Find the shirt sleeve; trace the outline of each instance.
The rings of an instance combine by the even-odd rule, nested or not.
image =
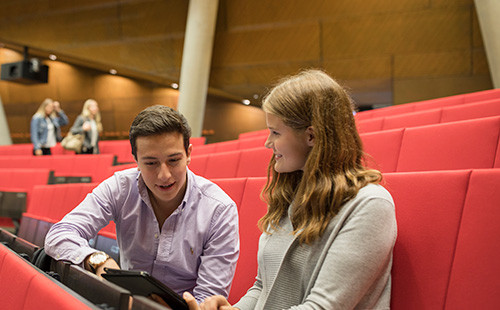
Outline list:
[[[61,111],[57,112],[58,117],[56,118],[57,120],[58,126],[60,127],[64,126],[68,124],[69,120],[67,116],[63,110],[59,110]]]
[[[384,199],[371,199],[351,214],[329,248],[314,285],[304,303],[290,308],[294,310],[311,309],[353,309],[380,278],[384,278],[389,281],[392,258],[392,251],[396,239],[397,231],[394,208],[392,203]]]
[[[203,301],[206,297],[214,295],[222,295],[227,298],[234,274],[239,253],[239,239],[238,216],[236,204],[233,203],[228,205],[219,205],[217,211],[213,214],[210,234],[204,245],[203,253],[200,258],[201,262],[198,271],[198,278],[193,293],[198,302]]]
[[[119,180],[115,175],[99,185],[74,209],[69,213],[59,222],[53,225],[46,236],[45,245],[45,250],[47,254],[57,260],[62,260],[69,261],[74,264],[81,264],[85,258],[96,250],[90,247],[89,240],[95,237],[101,228],[107,225],[114,217],[113,209],[119,196]]]
[[[40,121],[44,120],[43,119],[39,117],[33,116],[31,120],[30,127],[30,134],[31,140],[34,146],[34,149],[37,150],[41,148],[41,143],[38,134],[38,130],[40,126]]]

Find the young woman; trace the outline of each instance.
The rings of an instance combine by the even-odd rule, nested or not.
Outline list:
[[[81,154],[99,154],[99,150],[98,146],[99,136],[103,129],[102,127],[101,118],[98,105],[96,101],[92,99],[89,99],[85,101],[82,112],[76,119],[70,131],[73,134],[83,134],[84,136],[83,144]]]
[[[68,118],[60,106],[59,102],[53,100],[47,97],[42,103],[35,114],[33,115],[30,126],[30,130],[31,140],[33,144],[33,155],[39,156],[42,155],[51,155],[51,148],[59,141],[61,141],[61,132],[60,127],[68,124]]]
[[[258,222],[263,232],[259,242],[258,261],[259,266],[256,281],[238,303],[232,306],[222,296],[211,296],[199,305],[188,293],[183,294],[191,309],[306,309],[390,309],[392,252],[397,233],[394,204],[390,194],[378,183],[382,180],[381,172],[364,168],[362,144],[355,125],[352,102],[346,91],[324,72],[317,70],[308,70],[280,82],[264,99],[263,108],[270,133],[265,145],[275,153],[269,165],[268,180],[263,192],[268,205],[268,213]]]

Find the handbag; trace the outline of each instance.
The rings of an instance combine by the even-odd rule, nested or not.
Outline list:
[[[74,151],[78,153],[80,153],[81,152],[84,139],[84,136],[81,134],[73,134],[69,131],[65,138],[61,141],[61,145],[64,149]]]

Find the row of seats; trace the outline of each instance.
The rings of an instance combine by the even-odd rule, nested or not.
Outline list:
[[[255,177],[266,176],[268,164],[273,154],[272,150],[261,146],[260,147],[231,151],[201,155],[192,155],[189,167],[195,173],[210,179],[214,178],[251,177]]]
[[[440,124],[383,131],[361,134],[365,152],[370,155],[367,158],[367,165],[383,172],[421,171],[455,169],[492,168],[500,168],[500,116]]]
[[[67,183],[67,178],[74,177],[72,182],[97,182],[103,180],[108,170],[112,165],[114,156],[110,154],[100,154],[96,155],[57,155],[36,157],[28,155],[0,155],[0,168],[42,168],[54,171],[54,178],[48,183]]]
[[[36,268],[13,251],[3,244],[0,244],[0,292],[0,309],[42,309],[58,310],[81,309],[101,309],[82,298],[71,290],[62,286],[56,281],[45,274]]]
[[[500,146],[499,142],[500,132],[500,116],[438,124],[360,134],[367,155],[367,165],[383,172],[418,171],[452,169],[485,168],[500,167]],[[268,164],[273,151],[262,146],[256,148],[200,155],[193,155],[189,166],[192,171],[207,178],[255,177],[266,176]]]
[[[62,261],[55,261],[49,257],[37,246],[0,228],[0,240],[2,244],[0,250],[0,288],[8,286],[16,294],[12,296],[4,295],[5,290],[0,297],[0,309],[106,309],[127,310],[165,310],[168,309],[145,297],[132,295],[129,291],[102,279],[78,266]],[[35,308],[33,302],[28,303],[20,295],[24,294],[28,296],[33,293],[35,298],[42,294],[53,294],[48,298],[42,298]],[[45,282],[46,287],[40,291],[40,286],[27,285],[32,279],[45,278],[49,279]],[[10,269],[21,273],[21,279],[10,279],[2,276],[11,275],[11,271],[5,272],[4,269]],[[4,262],[3,257],[5,252],[6,256],[14,255],[15,259]],[[53,297],[57,299],[52,308]],[[19,285],[23,280],[28,282]],[[47,277],[46,271],[52,277]],[[29,289],[29,294],[24,293]]]
[[[397,105],[393,106],[360,112],[356,114],[356,120],[362,120],[380,117],[395,115],[403,113],[407,113],[421,111],[443,107],[453,106],[500,98],[500,89],[492,89],[490,90],[480,91],[466,94],[444,97],[428,100]]]
[[[493,236],[500,235],[500,226],[496,224],[500,219],[500,210],[497,205],[500,200],[500,191],[493,190],[500,184],[500,169],[475,169],[471,170],[461,170],[389,173],[384,174],[384,185],[391,193],[395,201],[398,226],[398,237],[394,251],[394,258],[391,309],[492,309],[500,305],[500,296],[493,289],[500,286],[500,272],[497,262],[500,258],[500,248]],[[239,204],[240,232],[240,243],[241,251],[229,299],[232,303],[238,300],[254,282],[257,268],[256,256],[260,232],[257,228],[256,222],[266,213],[266,205],[258,198],[267,178],[244,178],[242,179],[213,179]]]
[[[483,287],[497,287],[500,278],[494,262],[500,258],[500,251],[490,237],[500,233],[497,223],[499,214],[498,204],[500,192],[493,189],[500,183],[500,169],[466,170],[384,173],[384,185],[391,193],[395,200],[398,225],[398,237],[394,254],[392,309],[456,308],[465,303],[486,308],[500,302],[499,297],[484,290]],[[256,221],[266,213],[266,205],[258,198],[267,178],[259,178],[229,178],[212,180],[231,196],[238,206],[240,222],[240,239],[241,252],[229,300],[233,302],[237,301],[253,283],[256,272],[256,254],[260,232],[257,228]],[[50,188],[74,186],[82,186],[87,184],[63,184],[65,185],[42,186],[34,188]],[[62,211],[63,206],[56,206],[60,217],[69,211],[71,202],[66,202],[66,211]],[[57,217],[52,210],[46,210],[47,217]],[[482,264],[474,264],[472,271],[470,261],[482,261]],[[79,195],[64,195],[65,199]],[[73,201],[72,208],[79,202]]]
[[[362,120],[357,120],[356,125],[360,133],[370,132],[400,128],[405,128],[433,124],[442,123],[500,115],[500,98],[490,100],[454,106],[443,107],[434,109],[386,116]]]
[[[121,163],[125,163],[132,162],[130,141],[128,140],[102,140],[98,142],[101,155],[102,154],[112,154],[117,156],[116,162]],[[33,148],[33,144],[29,143],[21,143],[23,144],[0,145],[0,155],[32,155]],[[75,155],[74,151],[69,151],[63,148],[59,142],[51,150],[52,155]],[[206,142],[206,137],[192,137],[189,142],[194,146],[204,145]]]
[[[25,210],[31,196],[31,193],[35,185],[48,184],[50,173],[50,169],[25,169],[21,168],[17,169],[9,168],[0,168],[0,216],[19,219]]]
[[[202,145],[197,146],[193,145],[192,156],[202,155],[223,152],[231,151],[248,149],[263,146],[267,138],[268,129],[265,134],[260,134],[253,137],[243,138],[232,140]]]

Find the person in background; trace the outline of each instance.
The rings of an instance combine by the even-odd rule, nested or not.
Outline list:
[[[81,154],[99,154],[99,149],[98,144],[99,140],[99,136],[103,129],[101,121],[101,115],[99,110],[98,103],[93,99],[89,99],[85,101],[81,114],[77,116],[76,120],[70,130],[72,134],[83,134],[84,137]]]
[[[379,184],[382,179],[381,172],[363,167],[363,154],[362,144],[355,125],[352,100],[341,86],[324,72],[317,70],[308,70],[282,81],[264,98],[263,108],[270,133],[264,145],[273,150],[274,154],[270,162],[268,178],[263,194],[268,204],[268,212],[258,223],[263,232],[259,241],[257,277],[255,283],[239,301],[232,307],[223,296],[211,296],[198,305],[188,292],[183,296],[191,309],[267,309],[389,309],[391,297],[391,273],[393,249],[397,234],[394,202],[389,192]]]
[[[191,131],[184,116],[172,109],[164,106],[152,106],[139,113],[131,125],[129,133],[132,153],[139,167],[117,172],[99,185],[73,210],[51,228],[46,237],[45,248],[46,253],[57,260],[63,260],[82,265],[89,270],[101,276],[105,267],[119,268],[117,262],[104,253],[90,247],[88,241],[111,221],[115,221],[117,242],[120,250],[120,268],[128,270],[132,269],[146,271],[179,293],[189,291],[201,302],[205,297],[216,294],[227,296],[232,282],[239,253],[239,235],[237,206],[226,193],[214,183],[191,172],[187,167],[191,160],[192,146],[189,142]]]
[[[61,127],[68,124],[68,118],[60,106],[60,103],[49,98],[46,98],[39,107],[37,111],[33,116],[31,120],[30,129],[31,140],[33,145],[33,155],[39,156],[42,155],[51,155],[51,148],[55,146],[57,142],[62,141],[61,132]]]

